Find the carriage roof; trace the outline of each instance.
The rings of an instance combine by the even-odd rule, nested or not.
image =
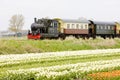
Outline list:
[[[91,21],[95,24],[104,25],[115,25],[115,22],[107,22],[103,21],[105,22],[99,21]]]
[[[79,20],[75,19],[62,19],[63,22],[68,23],[91,23],[87,20],[81,20],[77,19]]]

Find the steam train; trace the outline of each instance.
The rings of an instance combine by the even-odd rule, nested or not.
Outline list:
[[[96,38],[96,36],[99,36],[104,38],[109,37],[109,38],[120,37],[120,23],[116,22],[103,22],[99,21],[87,20],[81,20],[65,19],[61,19],[57,18],[53,19],[46,19],[44,18],[40,19],[34,18],[34,23],[31,24],[31,29],[32,30],[28,31],[28,39],[47,39],[45,38],[50,39],[59,39],[57,38],[65,39],[66,37],[71,35],[77,38],[88,38],[93,37],[91,38]]]

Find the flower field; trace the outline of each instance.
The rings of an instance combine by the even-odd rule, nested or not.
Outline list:
[[[105,49],[99,50],[90,50],[72,51],[56,52],[44,53],[40,53],[22,54],[16,54],[4,55],[0,55],[0,80],[119,80],[120,78],[120,49]]]

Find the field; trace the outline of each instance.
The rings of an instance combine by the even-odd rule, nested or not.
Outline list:
[[[111,39],[106,38],[108,39],[99,38],[99,36],[97,39],[93,40],[92,38],[90,39],[84,39],[86,40],[80,39],[76,39],[72,37],[68,37],[67,39],[62,41],[63,40],[57,39],[59,40],[29,40],[25,38],[6,38],[0,39],[0,54],[15,54],[30,53],[34,53],[49,52],[64,51],[82,50],[101,49],[105,49],[116,48],[120,48],[120,40],[119,38]]]
[[[120,78],[120,49],[104,49],[100,50],[90,50],[72,51],[58,52],[40,53],[23,54],[19,54],[1,55],[0,58],[0,80],[104,80],[119,80]],[[102,75],[105,74],[106,76]],[[102,76],[99,76],[100,75]]]
[[[0,80],[120,80],[120,42],[119,38],[111,39],[103,39],[98,37],[98,38],[94,40],[92,39],[84,39],[86,40],[80,39],[75,39],[71,37],[66,38],[68,39],[61,41],[63,40],[28,40],[25,38],[6,38],[0,39],[0,45],[1,43],[0,50]]]

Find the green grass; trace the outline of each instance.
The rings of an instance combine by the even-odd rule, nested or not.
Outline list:
[[[120,46],[120,40],[119,38],[111,39],[106,39],[98,38],[94,40],[92,39],[84,40],[82,39],[68,38],[65,40],[59,40],[61,39],[55,40],[29,40],[25,38],[13,38],[7,39],[9,38],[3,38],[5,39],[0,39],[0,54],[15,54],[30,53],[34,53],[49,52],[64,51],[82,50],[93,49],[100,49],[115,48],[119,48]]]

